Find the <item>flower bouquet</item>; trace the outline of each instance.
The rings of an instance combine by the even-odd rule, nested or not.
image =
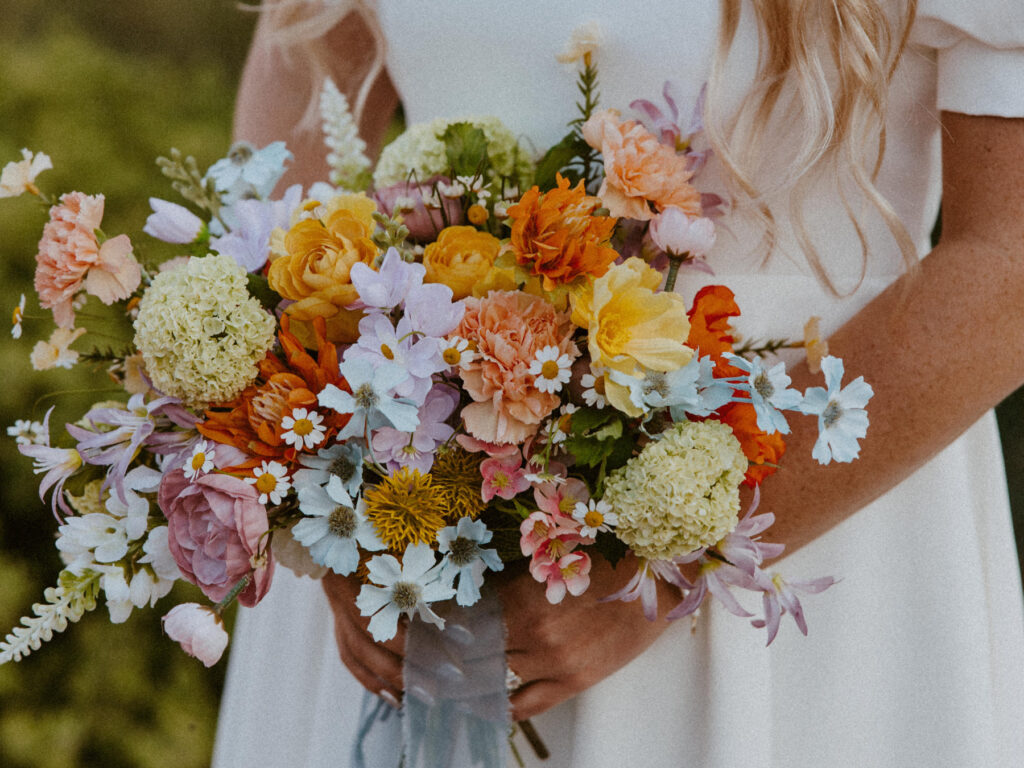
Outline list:
[[[704,269],[724,200],[697,187],[708,150],[700,150],[700,105],[685,129],[666,87],[666,107],[634,101],[637,120],[597,109],[597,69],[582,51],[580,113],[564,139],[536,160],[496,118],[445,119],[412,126],[386,149],[372,173],[343,96],[328,81],[321,99],[332,179],[271,196],[291,157],[281,142],[259,149],[242,143],[203,173],[177,151],[157,162],[190,207],[154,198],[144,234],[180,247],[180,256],[160,264],[140,263],[138,239],[102,233],[103,196],[71,192],[52,200],[35,185],[49,158],[29,152],[3,169],[2,195],[35,194],[50,207],[37,257],[36,290],[58,328],[31,353],[36,369],[75,365],[86,328],[76,317],[84,295],[121,308],[134,327],[130,350],[86,354],[106,363],[128,398],[97,403],[52,442],[47,418],[8,429],[40,474],[58,524],[57,546],[65,563],[56,585],[0,646],[0,663],[20,659],[104,598],[113,622],[163,597],[178,578],[197,585],[212,604],[179,604],[164,616],[165,632],[209,666],[218,660],[229,641],[219,614],[233,601],[253,606],[270,590],[277,563],[316,578],[330,570],[362,581],[357,603],[377,641],[392,638],[402,615],[444,628],[441,604],[476,605],[488,574],[521,560],[553,604],[586,591],[594,556],[632,570],[629,585],[606,600],[640,600],[647,618],[656,619],[655,583],[663,579],[679,589],[669,619],[693,615],[708,598],[765,630],[770,644],[786,613],[807,633],[797,592],[819,592],[833,579],[788,582],[765,567],[784,547],[761,539],[774,515],[757,511],[757,486],[779,466],[789,412],[817,418],[820,435],[812,454],[822,463],[855,459],[872,390],[860,377],[843,387],[843,362],[826,354],[811,323],[803,345],[824,374],[825,386],[795,391],[782,363],[763,360],[782,343],[738,347],[729,322],[741,312],[727,286],[704,287],[688,307],[674,289],[684,270]],[[762,613],[754,616],[732,594],[741,589],[762,596]],[[741,510],[742,485],[754,487],[753,502]],[[15,334],[20,334],[25,298],[15,312]]]

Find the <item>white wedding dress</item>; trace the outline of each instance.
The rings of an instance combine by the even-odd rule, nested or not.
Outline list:
[[[547,765],[572,768],[677,767],[821,768],[1018,766],[1024,758],[1024,627],[1021,591],[994,417],[988,415],[912,477],[782,563],[781,570],[794,580],[830,574],[842,579],[834,588],[804,601],[810,632],[805,639],[787,618],[775,644],[765,649],[763,632],[713,606],[704,612],[692,633],[689,620],[676,623],[642,656],[592,689],[533,721],[554,755]],[[718,25],[715,0],[677,0],[557,2],[550,0],[379,0],[378,14],[388,45],[388,67],[411,123],[440,116],[497,115],[540,150],[557,140],[574,114],[574,69],[555,60],[576,27],[595,20],[605,36],[598,55],[602,106],[624,109],[637,97],[659,102],[664,80],[675,80],[685,115],[707,77]],[[346,767],[363,691],[338,661],[329,610],[318,583],[279,569],[269,596],[256,609],[242,609],[234,636],[214,766]],[[939,201],[939,110],[1024,117],[1024,5],[1017,0],[921,0],[918,21],[892,88],[889,149],[879,182],[924,253]],[[784,221],[782,246],[762,271],[752,235],[732,221],[710,257],[715,277],[682,275],[683,292],[692,295],[701,281],[730,285],[743,311],[738,330],[750,337],[801,337],[801,325],[811,314],[820,316],[827,335],[900,273],[899,257],[883,226],[868,219],[872,258],[866,279],[850,297],[837,300],[811,276]],[[860,245],[836,198],[825,190],[808,212],[810,229],[828,246],[823,258],[842,289],[855,287],[860,270]],[[747,12],[734,48],[737,100],[756,59],[756,30]],[[532,766],[529,748],[520,742],[520,751]]]

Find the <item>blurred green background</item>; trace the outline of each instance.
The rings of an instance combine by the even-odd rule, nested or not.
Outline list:
[[[22,146],[51,155],[55,168],[39,179],[46,192],[78,191],[106,194],[104,226],[110,236],[128,230],[133,237],[149,212],[147,197],[177,198],[153,161],[174,145],[195,156],[203,168],[224,154],[229,145],[233,99],[256,16],[228,0],[180,0],[164,3],[112,2],[108,0],[0,0],[0,165],[19,157]],[[224,663],[208,670],[160,633],[160,609],[136,611],[126,626],[112,626],[103,606],[22,662],[0,666],[0,766],[7,768],[130,767],[191,768],[209,765]],[[18,342],[3,330],[0,353],[4,368],[0,423],[0,635],[6,634],[42,595],[61,567],[53,542],[57,524],[39,500],[30,462],[18,453],[5,428],[19,418],[40,419],[52,404],[54,431],[77,417],[111,385],[104,372],[80,365],[70,372],[33,373],[27,357],[35,340],[48,337],[52,324],[35,302],[32,281],[35,247],[47,213],[37,200],[0,200],[0,307],[9,314],[22,292],[28,296],[26,333]],[[180,587],[177,598],[197,599],[198,595]],[[138,247],[151,248],[152,239],[139,238]]]
[[[132,3],[91,0],[39,3],[28,0],[0,0],[0,165],[19,157],[22,146],[50,154],[56,167],[40,179],[46,191],[104,192],[110,236],[132,226],[134,235],[148,213],[148,196],[176,199],[153,160],[173,146],[196,156],[201,168],[223,155],[229,143],[233,99],[255,17],[227,0],[179,0],[173,3]],[[0,667],[0,766],[7,768],[208,766],[224,664],[208,671],[161,635],[157,611],[137,611],[125,627],[110,626],[103,606],[25,661]],[[27,360],[33,342],[49,335],[52,324],[35,302],[32,281],[35,248],[46,213],[37,202],[26,198],[0,201],[0,308],[10,313],[22,292],[29,298],[24,338],[18,342],[0,333],[0,357],[4,366],[0,429],[21,418],[39,419],[52,404],[54,429],[79,415],[111,385],[103,370],[33,373]],[[56,523],[37,497],[37,479],[4,431],[0,434],[0,633],[5,634],[41,595],[61,568],[53,544]],[[999,408],[1012,495],[1019,511],[1024,507],[1024,396],[1019,392]],[[180,587],[179,598],[196,599]]]

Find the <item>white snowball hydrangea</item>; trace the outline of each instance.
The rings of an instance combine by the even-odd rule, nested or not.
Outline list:
[[[145,362],[147,371],[156,387],[165,393],[179,397],[189,406],[200,407],[231,400],[257,378],[257,365],[274,343],[275,321],[248,292],[245,271],[227,254],[191,259],[180,267],[158,274],[142,298],[135,324],[135,343]]]
[[[496,117],[485,116],[456,119],[439,118],[432,121],[413,125],[383,149],[373,175],[374,186],[378,189],[409,180],[413,171],[417,180],[423,181],[449,170],[444,144],[439,138],[450,124],[468,122],[481,129],[487,138],[488,154],[494,172],[499,175],[512,178],[525,185],[533,173],[533,164],[527,151],[521,147],[513,133]]]
[[[646,446],[640,454],[609,476],[603,499],[609,503],[618,515],[617,536],[639,556],[646,559],[663,560],[686,554],[702,547],[714,545],[736,527],[740,507],[739,488],[748,465],[739,442],[728,425],[718,422],[680,422],[664,433],[659,440]]]

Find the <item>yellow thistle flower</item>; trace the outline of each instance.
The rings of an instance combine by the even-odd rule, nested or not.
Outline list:
[[[363,497],[366,507],[366,513],[381,540],[393,551],[404,552],[407,546],[417,543],[434,543],[437,533],[445,524],[444,512],[446,508],[442,493],[434,484],[431,474],[422,474],[416,469],[402,468],[376,486],[367,488]]]
[[[484,458],[484,454],[473,454],[457,446],[446,450],[438,451],[431,473],[434,487],[442,494],[448,522],[454,524],[459,518],[466,517],[475,519],[485,507],[481,494],[481,475],[479,467]]]

